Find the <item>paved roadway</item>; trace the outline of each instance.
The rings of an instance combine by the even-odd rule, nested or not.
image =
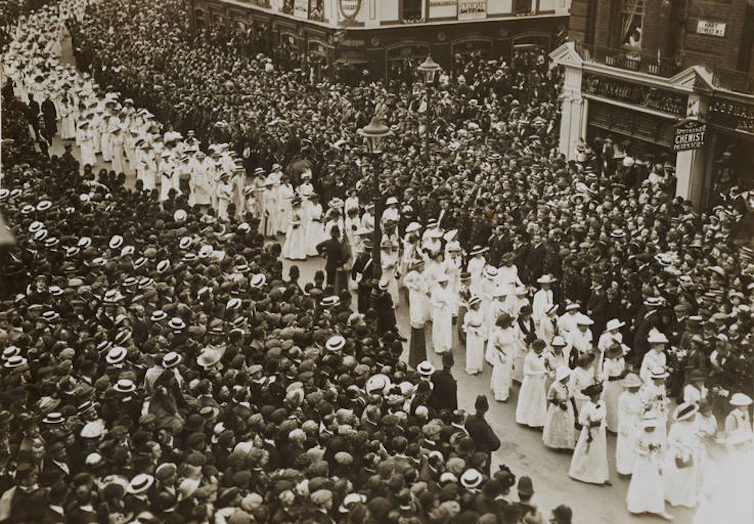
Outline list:
[[[519,425],[515,422],[515,414],[518,386],[515,386],[507,403],[495,402],[490,391],[491,367],[486,363],[483,374],[471,377],[465,373],[465,350],[456,337],[454,343],[455,364],[453,372],[458,382],[459,407],[471,414],[477,394],[487,394],[491,404],[488,419],[502,443],[501,448],[493,455],[493,471],[501,464],[506,464],[517,476],[528,475],[532,478],[535,492],[533,502],[538,505],[546,523],[550,516],[550,510],[563,502],[573,508],[575,524],[629,524],[642,523],[651,524],[666,522],[659,517],[647,514],[635,516],[627,512],[625,498],[628,487],[628,479],[619,478],[615,471],[615,438],[608,435],[608,449],[612,486],[595,486],[571,480],[567,474],[570,462],[570,453],[551,451],[542,444],[542,432]],[[321,257],[300,262],[283,261],[285,274],[294,262],[301,268],[301,283],[313,281],[314,271],[324,268],[324,261]],[[406,299],[403,294],[397,312],[400,332],[406,337],[410,332]],[[673,517],[675,522],[683,524],[692,522],[694,510],[667,507]],[[440,357],[431,350],[431,329],[427,328],[427,341],[429,358],[437,369],[441,367]],[[66,39],[63,46],[63,60],[73,63],[70,39]],[[63,142],[56,136],[50,154],[62,154]],[[110,164],[102,161],[99,154],[95,172],[101,167],[110,168]],[[74,156],[81,158],[79,148],[74,145],[73,150]],[[402,358],[408,359],[407,344]],[[133,174],[128,178],[128,185],[133,184]]]

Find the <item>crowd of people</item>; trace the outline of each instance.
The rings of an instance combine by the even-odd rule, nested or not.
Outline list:
[[[716,166],[728,181],[709,215],[674,197],[672,166],[665,158],[634,154],[631,144],[609,139],[579,146],[575,162],[556,155],[558,74],[539,52],[517,55],[512,63],[470,61],[456,78],[441,73],[430,97],[414,84],[314,84],[300,70],[284,71],[263,56],[247,57],[219,47],[209,37],[189,35],[176,3],[64,1],[24,19],[1,64],[10,81],[3,89],[3,127],[14,139],[3,148],[5,170],[0,205],[21,249],[11,252],[4,285],[16,294],[4,304],[5,491],[0,509],[9,522],[537,522],[531,478],[518,480],[518,499],[509,495],[517,480],[508,468],[491,471],[491,455],[501,444],[484,418],[489,402],[481,395],[471,416],[457,409],[453,363],[465,348],[465,371],[473,376],[492,364],[492,398],[507,402],[513,381],[520,382],[515,422],[542,429],[546,447],[575,450],[569,475],[584,482],[609,483],[605,430],[617,432],[617,473],[633,475],[627,499],[629,511],[665,514],[665,502],[699,508],[698,522],[725,514],[732,523],[752,512],[746,496],[719,479],[744,478],[751,451],[750,409],[753,251],[745,243],[753,205],[724,159]],[[361,157],[356,131],[377,113],[396,134],[380,161]],[[295,271],[284,278],[280,256],[295,260],[325,254],[327,276],[301,286]],[[57,133],[81,147],[81,165],[70,155],[48,158],[47,147]],[[66,24],[71,30],[81,72],[57,61]],[[403,302],[400,289],[407,289],[411,333],[399,334],[394,310]],[[379,175],[384,211],[376,222],[371,177]],[[427,346],[442,354],[442,372],[426,359]],[[571,508],[557,506],[552,522],[569,523]],[[374,228],[381,229],[379,265],[372,259]],[[98,153],[114,169],[94,174]],[[428,161],[422,154],[424,132],[433,138]],[[401,362],[402,338],[409,338],[409,362]],[[426,109],[437,126],[424,130]],[[665,388],[680,404],[671,411]]]

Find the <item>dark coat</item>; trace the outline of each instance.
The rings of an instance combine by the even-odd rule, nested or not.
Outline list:
[[[475,443],[477,449],[490,454],[500,448],[501,443],[499,439],[495,434],[489,423],[485,420],[483,415],[475,414],[468,417],[466,424],[466,428],[469,433],[470,437]]]
[[[432,393],[431,402],[433,406],[438,410],[448,409],[452,411],[456,410],[458,405],[457,398],[457,382],[449,370],[443,369],[433,374],[432,379],[434,386]]]

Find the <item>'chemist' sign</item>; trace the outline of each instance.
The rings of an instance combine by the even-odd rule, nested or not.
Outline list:
[[[688,121],[676,127],[675,132],[673,146],[673,150],[677,152],[682,151],[698,149],[703,147],[706,133],[706,124],[698,121]]]

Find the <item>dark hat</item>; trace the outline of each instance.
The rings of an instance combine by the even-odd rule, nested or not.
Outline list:
[[[534,493],[533,484],[531,478],[528,476],[522,476],[519,480],[517,488],[517,491],[521,494],[525,496],[532,496]]]
[[[581,393],[586,396],[591,397],[600,394],[603,390],[603,386],[598,383],[597,384],[593,384],[581,390]]]
[[[489,403],[486,395],[478,395],[475,402],[475,408],[477,412],[482,411],[486,412],[489,408]]]
[[[570,507],[566,505],[562,504],[552,510],[553,519],[554,524],[572,524],[572,511]]]

